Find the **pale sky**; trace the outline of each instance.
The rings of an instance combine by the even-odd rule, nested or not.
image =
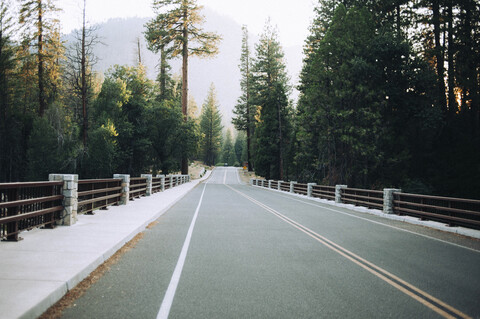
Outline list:
[[[272,25],[278,26],[279,35],[282,46],[302,45],[308,35],[308,28],[314,15],[313,11],[315,0],[198,0],[198,3],[234,20],[241,25],[246,24],[251,33],[258,35],[262,32],[266,21],[269,17]],[[153,0],[87,0],[87,21],[92,24],[106,21],[111,18],[126,17],[150,17],[154,16],[151,6]],[[60,15],[64,33],[69,33],[72,29],[79,28],[81,24],[82,0],[58,0],[56,5],[65,11]]]

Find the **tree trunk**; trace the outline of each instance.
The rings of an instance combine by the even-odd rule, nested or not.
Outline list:
[[[161,58],[160,65],[160,99],[163,100],[166,98],[166,56],[165,47],[162,45],[160,49]]]
[[[43,116],[46,109],[45,93],[44,82],[44,77],[43,42],[43,21],[42,23],[43,14],[42,1],[38,0],[38,7],[39,5],[38,14],[38,44],[37,42],[38,50],[38,72],[39,104],[39,116]]]
[[[86,38],[85,12],[86,0],[84,0],[83,17],[82,39],[81,48],[81,93],[83,121],[83,141],[84,151],[86,150],[87,144],[87,131],[88,127],[87,108],[87,94],[86,71],[86,42],[85,44]]]
[[[446,91],[444,77],[444,51],[440,40],[441,30],[440,13],[440,9],[439,0],[433,0],[433,22],[434,28],[435,50],[436,63],[437,77],[437,97],[439,105],[442,110],[446,110]]]
[[[456,101],[454,89],[455,87],[455,81],[454,58],[454,48],[455,46],[453,42],[453,0],[449,0],[448,3],[448,107],[450,115],[454,115],[458,109]]]
[[[182,55],[183,59],[182,68],[182,112],[184,121],[187,122],[187,118],[188,92],[188,26],[187,21],[188,23],[188,16],[187,7],[188,6],[184,5],[183,20],[184,25],[183,26],[183,42]],[[188,175],[188,160],[185,154],[182,157],[181,170],[182,175]]]

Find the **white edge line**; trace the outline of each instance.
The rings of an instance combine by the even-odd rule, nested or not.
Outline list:
[[[201,196],[191,223],[177,263],[170,282],[168,288],[166,292],[159,311],[157,315],[157,319],[164,319],[168,318],[175,294],[181,275],[185,262],[193,231],[196,221],[200,207],[202,203],[206,187],[206,182],[205,184]]]
[[[282,194],[279,194],[279,196],[313,206],[327,210],[356,218],[370,222],[376,224],[382,225],[390,228],[409,233],[437,241],[447,244],[462,248],[478,253],[480,253],[480,251],[475,249],[457,244],[440,239],[426,235],[418,233],[408,230],[385,224],[381,222],[370,220],[370,219],[358,216],[338,210],[326,207],[312,203],[307,202],[304,200],[312,200],[307,198],[303,200],[292,198],[299,194],[290,194],[290,196],[286,196]],[[276,192],[281,193],[282,192],[275,190],[271,190]]]
[[[241,184],[242,184],[239,177],[240,172],[239,174],[239,169],[235,169],[236,174],[238,183]]]

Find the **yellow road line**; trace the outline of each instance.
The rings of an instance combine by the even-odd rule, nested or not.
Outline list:
[[[229,188],[284,221],[321,243],[328,248],[334,251],[358,265],[407,295],[421,303],[445,318],[457,318],[429,301],[426,299],[429,299],[439,305],[458,316],[458,317],[466,319],[471,317],[457,309],[434,297],[413,285],[392,274],[386,270],[370,262],[319,234],[280,213],[266,205],[243,193],[227,185],[225,185]],[[407,287],[417,293],[416,294],[404,287]]]

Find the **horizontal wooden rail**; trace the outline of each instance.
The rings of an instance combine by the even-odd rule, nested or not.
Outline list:
[[[0,238],[5,240],[16,241],[20,239],[18,235],[22,231],[38,227],[44,227],[53,228],[62,216],[63,207],[62,203],[64,198],[62,191],[63,181],[55,181],[51,182],[44,181],[40,182],[14,183],[0,183]]]
[[[446,223],[451,226],[463,226],[473,228],[480,229],[480,200],[464,199],[424,195],[395,192],[393,201],[394,207],[394,213],[401,215],[408,215],[418,217],[422,219],[428,219]]]
[[[343,188],[341,192],[341,199],[343,203],[352,204],[360,206],[364,206],[370,208],[379,209],[383,209],[383,191],[370,190],[353,188]]]
[[[312,188],[312,197],[320,198],[324,199],[333,200],[335,199],[335,187],[333,186],[313,185]]]
[[[122,179],[92,179],[88,180],[78,180],[78,213],[91,214],[96,210],[103,209],[113,205],[118,205],[121,199],[122,193]]]

